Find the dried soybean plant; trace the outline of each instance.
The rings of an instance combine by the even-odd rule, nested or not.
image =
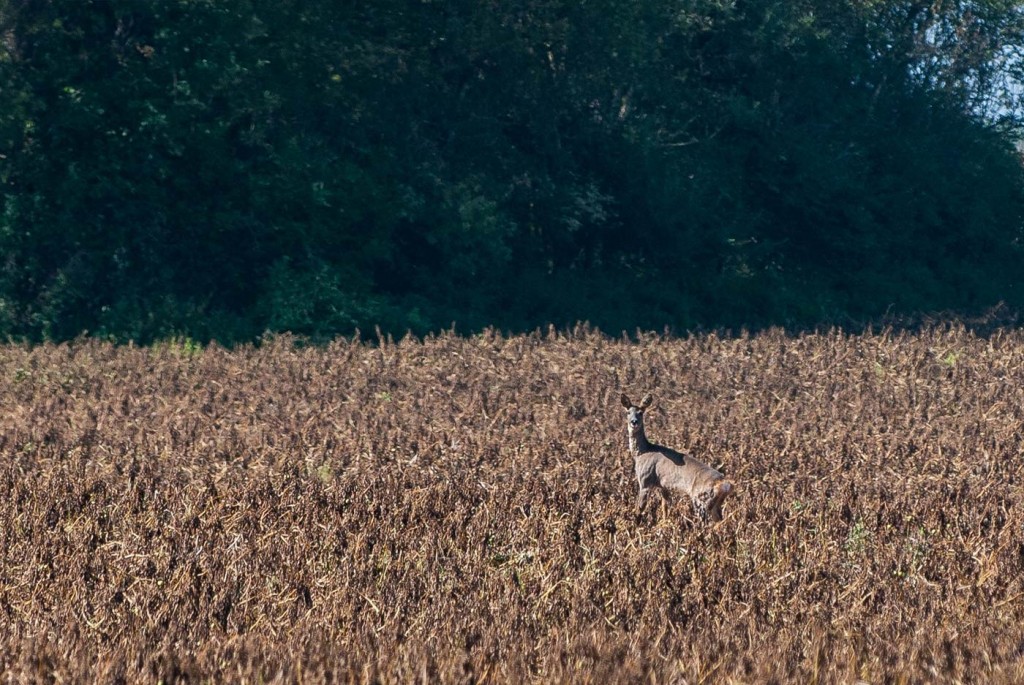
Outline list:
[[[95,342],[0,348],[0,639],[0,679],[93,681],[450,682],[499,681],[702,682],[963,680],[1020,682],[1024,628],[1024,467],[1020,458],[1024,420],[1024,333],[1003,329],[981,337],[960,326],[937,326],[917,332],[710,335],[613,338],[583,327],[564,333],[450,335],[308,347],[284,337],[232,350],[177,341],[142,349]],[[645,429],[666,445],[729,465],[729,480],[742,485],[718,526],[692,525],[679,515],[636,526],[634,465],[625,453],[619,393],[623,387],[654,391],[662,411],[645,410]]]

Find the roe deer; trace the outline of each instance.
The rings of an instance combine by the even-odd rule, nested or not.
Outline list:
[[[693,457],[650,442],[645,435],[643,419],[645,410],[652,404],[652,395],[648,394],[635,406],[624,392],[621,396],[622,405],[627,409],[627,426],[630,452],[634,460],[636,476],[640,487],[637,503],[638,510],[642,510],[653,488],[678,491],[688,494],[699,517],[706,522],[709,517],[714,521],[722,520],[721,508],[724,500],[733,491],[733,485],[722,473]]]

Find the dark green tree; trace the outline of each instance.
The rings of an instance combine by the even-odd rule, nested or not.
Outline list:
[[[847,0],[706,0],[637,2],[547,0],[353,3],[250,0],[0,0],[0,331],[33,339],[65,339],[84,332],[142,341],[177,333],[226,341],[253,339],[265,330],[290,330],[319,339],[377,325],[397,333],[458,325],[463,331],[490,324],[517,329],[586,319],[607,329],[865,322],[888,312],[979,311],[1000,301],[1021,306],[1017,284],[1024,192],[1020,158],[1013,146],[1022,124],[1013,85],[1021,83],[1024,13],[1011,2],[851,2]]]

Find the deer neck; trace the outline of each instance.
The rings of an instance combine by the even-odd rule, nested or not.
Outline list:
[[[634,429],[630,427],[628,431],[629,448],[630,452],[634,457],[644,452],[649,451],[650,445],[647,439],[642,425]]]

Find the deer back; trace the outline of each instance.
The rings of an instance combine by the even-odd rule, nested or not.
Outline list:
[[[723,479],[723,474],[696,458],[665,447],[653,445],[651,449],[635,457],[638,478],[647,485],[658,485],[664,488],[685,492],[692,495],[707,490],[717,481]]]

